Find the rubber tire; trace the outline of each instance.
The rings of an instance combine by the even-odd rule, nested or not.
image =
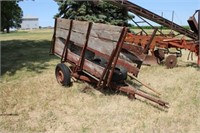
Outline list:
[[[94,59],[95,55],[95,53],[89,50],[86,50],[85,55],[85,59],[92,61]]]
[[[126,68],[121,66],[117,65],[114,70],[112,78],[112,81],[115,82],[125,80],[127,79],[127,72],[128,72]]]
[[[72,52],[80,56],[82,49],[82,48],[78,46],[73,44],[74,45],[71,44],[69,48]],[[85,55],[85,59],[92,61],[95,55],[95,53],[91,51],[86,49]]]
[[[62,85],[63,86],[70,86],[71,84],[71,75],[70,70],[65,64],[61,63],[59,64],[57,64],[55,71],[55,75],[58,83]],[[63,79],[59,79],[58,75],[59,76],[63,77],[61,78]]]
[[[85,55],[85,59],[92,61],[95,55],[95,53],[91,51],[87,50],[86,49]],[[81,52],[79,49],[79,51],[77,50],[78,51],[73,51],[74,53],[80,56]]]
[[[126,68],[122,67],[123,66],[116,65],[116,66],[113,73],[112,80],[114,82],[121,81],[122,80],[126,80],[127,78],[127,72],[128,72]],[[106,65],[108,61],[104,58],[99,56],[95,56],[92,62],[103,67],[106,67]]]
[[[106,67],[107,61],[105,58],[99,56],[95,56],[93,60],[91,61],[94,63],[103,67]]]

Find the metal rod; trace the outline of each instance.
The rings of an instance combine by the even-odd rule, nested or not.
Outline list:
[[[52,46],[49,53],[52,54],[54,54],[55,46],[55,40],[56,30],[57,22],[57,18],[55,19],[54,28],[54,32],[52,37],[52,41],[50,42],[52,42]]]
[[[115,50],[116,52],[115,51],[116,55],[115,53],[113,61],[111,65],[111,70],[108,76],[107,85],[109,86],[110,83],[112,78],[115,67],[117,63],[118,58],[123,45],[124,40],[126,36],[127,30],[127,28],[123,28],[123,30],[119,40],[117,46]]]
[[[171,32],[172,34],[173,27],[174,15],[174,11],[172,11],[172,15],[171,28]]]
[[[67,58],[68,50],[67,51],[68,47],[68,44],[70,40],[71,33],[73,24],[73,20],[70,20],[70,25],[69,32],[66,38],[65,44],[61,58],[61,62],[65,62]]]
[[[143,32],[147,35],[149,34],[136,22],[132,19],[131,19]]]
[[[140,83],[147,88],[159,95],[161,95],[159,92],[145,84],[137,79],[137,78],[130,74],[127,75],[134,79],[138,82]]]
[[[150,39],[147,44],[144,50],[144,53],[148,53],[146,52],[148,51],[151,44],[152,44],[153,40],[156,35],[156,33],[158,30],[156,27],[152,34]]]
[[[83,68],[84,61],[85,57],[85,53],[88,45],[88,42],[89,38],[93,23],[91,21],[88,26],[86,37],[86,40],[83,47],[80,57],[80,59],[78,65],[80,66],[78,66],[81,71]]]
[[[154,29],[156,29],[156,27],[151,24],[143,18],[142,17],[138,15],[138,17],[144,21]],[[165,36],[162,32],[158,30],[160,33],[160,34]]]
[[[152,96],[146,94],[141,91],[134,88],[133,86],[128,85],[126,86],[114,86],[115,88],[126,93],[130,95],[130,94],[135,96],[136,95],[137,95],[149,100],[158,104],[161,106],[168,108],[169,103],[156,98]]]
[[[114,68],[112,68],[111,73],[111,75],[109,72],[111,68],[112,67],[110,66],[115,67],[117,60],[115,59],[115,55],[117,59],[119,55],[117,55],[117,53],[119,49],[121,50],[123,43],[123,42],[125,38],[125,36],[127,32],[127,28],[124,27],[122,31],[119,39],[118,40],[116,47],[112,52],[109,58],[109,59],[108,63],[103,72],[97,85],[97,87],[100,87],[102,81],[104,81],[103,84],[103,86],[104,88],[107,83],[109,84],[110,80],[108,78],[107,82],[106,79],[105,81],[104,78],[109,76],[110,77],[112,78],[112,75]],[[113,64],[114,62],[114,66]]]
[[[127,10],[135,14],[150,20],[166,27],[170,28],[172,23],[173,25],[173,30],[178,32],[189,37],[193,39],[197,39],[198,38],[197,35],[192,32],[193,31],[188,30],[181,26],[177,24],[173,23],[170,21],[150,11],[135,4],[127,0],[124,1],[122,5],[119,1],[113,0],[109,0],[109,2],[111,2],[120,6],[120,5],[126,8],[127,8]]]
[[[163,26],[162,24],[161,27],[160,31],[162,32]],[[163,11],[161,14],[161,17],[163,17]]]

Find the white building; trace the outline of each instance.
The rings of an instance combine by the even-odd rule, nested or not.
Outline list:
[[[31,16],[26,16],[22,18],[21,29],[39,29],[39,18]]]

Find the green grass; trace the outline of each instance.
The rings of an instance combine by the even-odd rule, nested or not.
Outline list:
[[[4,81],[21,78],[21,75],[32,76],[38,73],[40,73],[44,71],[51,65],[50,62],[56,58],[54,56],[50,56],[49,53],[48,54],[51,44],[51,35],[52,31],[48,30],[46,31],[22,31],[16,32],[9,34],[2,34],[0,38],[2,40],[1,43],[1,48],[2,52],[1,57],[2,58],[1,65],[1,74]],[[21,74],[16,74],[16,73],[20,73]]]
[[[21,31],[9,34],[0,34],[1,46],[1,67],[0,98],[0,132],[199,132],[200,122],[200,90],[200,72],[195,64],[196,58],[192,61],[187,61],[187,51],[183,51],[183,57],[179,59],[177,68],[171,69],[166,69],[165,66],[142,66],[138,79],[155,88],[162,93],[162,98],[170,103],[170,109],[157,108],[158,106],[138,97],[138,99],[131,101],[126,96],[118,94],[113,94],[106,95],[94,89],[89,90],[84,93],[82,90],[86,87],[94,88],[82,81],[74,82],[72,87],[66,88],[59,85],[56,81],[54,73],[56,64],[61,60],[54,56],[49,56],[50,43],[53,32],[52,30],[34,30],[32,31]],[[138,87],[144,88],[138,85]]]

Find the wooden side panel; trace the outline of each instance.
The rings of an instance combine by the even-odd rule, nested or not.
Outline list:
[[[84,70],[85,70],[94,76],[98,78],[100,78],[103,72],[104,69],[106,69],[102,67],[86,59],[85,58],[84,65]],[[77,55],[69,50],[68,51],[68,55],[67,59],[71,61],[76,64],[78,63],[80,56]]]
[[[88,44],[88,47],[95,50],[99,51],[99,52],[107,55],[111,55],[111,54],[113,50],[114,48],[115,50],[116,44],[118,42],[114,42],[106,40],[93,37],[90,36]]]
[[[57,26],[56,27],[58,28],[65,29],[69,30],[70,26],[70,24],[71,20],[67,19],[63,19],[57,18]]]
[[[70,40],[71,41],[75,43],[75,44],[80,46],[83,47],[84,43],[85,45],[87,31],[88,31],[89,22],[81,21],[75,21],[74,19],[72,29]]]
[[[121,27],[111,25],[101,24],[97,24],[93,23],[88,43],[88,48],[96,50],[104,54],[111,55],[112,52],[115,48],[121,34],[121,32],[123,28]],[[85,44],[86,40],[86,35],[88,31],[89,22],[79,21],[77,21],[73,20],[73,24],[70,39],[70,41],[74,42],[77,45],[82,46]],[[64,43],[61,42],[57,39],[60,38],[66,39],[69,33],[70,24],[71,20],[65,19],[57,19],[56,37],[55,48],[55,52],[60,55],[62,52],[61,48],[64,48]]]
[[[91,33],[90,35],[97,38],[108,40],[117,42],[121,34],[123,27],[116,26],[103,24],[97,23],[93,23],[93,24],[92,28]]]
[[[93,24],[90,35],[88,45],[89,48],[96,50],[102,53],[107,55],[111,55],[112,51],[116,48],[117,43],[120,37],[123,27],[116,26],[103,24],[95,23],[93,23]]]
[[[70,24],[71,20],[67,19],[62,19],[58,18],[57,21],[56,29],[55,40],[54,51],[58,56],[62,56],[63,50],[64,50],[65,40],[66,40],[68,35],[69,35]]]
[[[72,31],[71,34],[70,41],[71,41],[80,46],[83,46],[86,40],[86,35],[84,34]]]
[[[72,20],[66,19],[62,19],[58,18],[57,20],[56,31],[55,40],[54,51],[57,55],[62,56],[63,50],[65,45],[65,41],[67,38],[69,34],[70,24]]]
[[[60,37],[64,39],[66,39],[69,33],[69,30],[58,28],[56,28],[56,37]]]
[[[60,56],[62,56],[62,55],[64,48],[64,43],[62,38],[56,38],[55,45],[55,47],[54,52]]]
[[[87,33],[88,25],[89,27],[89,22],[85,21],[79,21],[73,20],[73,22],[72,31],[85,34]]]

